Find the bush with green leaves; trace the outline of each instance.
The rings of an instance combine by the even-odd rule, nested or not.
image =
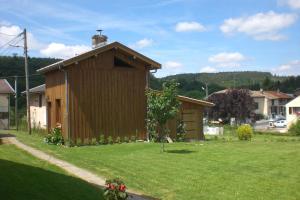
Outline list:
[[[114,142],[113,138],[111,137],[113,136],[109,136],[107,139],[107,143],[109,144],[113,144]]]
[[[126,135],[124,138],[124,142],[127,143],[129,143],[129,139]]]
[[[176,129],[176,141],[181,142],[183,142],[185,139],[186,132],[185,127],[185,125],[183,121],[182,120],[178,120],[178,125]]]
[[[121,138],[119,136],[115,139],[115,143],[120,144],[121,144]]]
[[[92,138],[91,143],[93,145],[97,145],[98,143],[96,138]]]
[[[81,138],[77,138],[76,141],[76,146],[82,146],[83,144],[82,139]]]
[[[106,186],[104,190],[104,199],[107,200],[126,200],[128,197],[128,195],[126,191],[126,187],[124,183],[124,182],[117,178],[116,179],[108,180],[106,180]]]
[[[130,139],[131,142],[136,142],[136,136],[132,135]]]
[[[61,128],[55,127],[57,128],[53,128],[49,134],[44,138],[44,141],[49,144],[59,145],[63,145],[64,143],[64,139],[61,132]]]
[[[102,133],[99,138],[99,144],[102,145],[106,144],[106,142],[105,137]]]
[[[253,130],[251,126],[249,124],[246,124],[239,126],[237,130],[237,133],[239,140],[251,140],[253,134]]]
[[[300,121],[299,119],[296,123],[292,124],[290,128],[289,127],[289,132],[291,135],[300,136]]]

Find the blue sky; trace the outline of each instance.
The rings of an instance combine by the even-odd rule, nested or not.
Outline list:
[[[156,0],[114,1],[82,1],[76,0],[70,1],[0,0],[0,46],[13,37],[4,34],[15,35],[26,27],[29,33],[29,55],[34,56],[67,58],[90,49],[91,45],[91,37],[98,28],[104,29],[104,34],[108,36],[110,41],[118,41],[133,48],[151,58],[161,63],[164,68],[157,73],[158,77],[179,73],[215,72],[224,71],[269,71],[275,74],[286,75],[300,75],[300,0],[207,0],[170,0],[160,1]],[[7,55],[18,52],[15,48],[0,49],[0,54]]]

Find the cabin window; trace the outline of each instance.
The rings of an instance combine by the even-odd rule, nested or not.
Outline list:
[[[38,100],[39,102],[39,107],[42,107],[42,94],[39,94]]]
[[[259,105],[256,101],[254,104],[255,104],[255,108],[256,110],[259,109]]]
[[[289,107],[289,113],[290,115],[293,114],[292,109],[292,107]]]
[[[56,113],[55,111],[56,119],[56,123],[60,123],[61,125],[61,100],[60,99],[56,99],[55,103],[56,101],[56,107],[55,105],[56,109]]]
[[[114,65],[115,67],[126,68],[133,68],[135,67],[122,60],[116,57],[114,57]]]

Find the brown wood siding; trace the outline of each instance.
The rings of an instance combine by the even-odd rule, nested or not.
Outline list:
[[[46,74],[46,80],[45,78],[46,88],[46,98],[47,104],[48,106],[50,101],[51,103],[51,108],[47,108],[48,114],[47,113],[48,118],[51,117],[51,119],[48,119],[48,130],[55,127],[58,119],[62,120],[61,121],[63,133],[64,138],[67,138],[67,134],[65,130],[66,126],[65,122],[66,120],[64,116],[65,116],[65,110],[66,106],[65,97],[65,92],[64,73],[61,71],[54,71]],[[60,100],[60,109],[57,108],[57,105],[56,100]],[[61,114],[56,112],[60,110]]]
[[[186,134],[186,139],[189,140],[202,140],[204,139],[203,128],[203,106],[187,102],[181,102],[180,112],[179,112],[177,117],[175,119],[171,120],[167,123],[167,126],[170,130],[170,137],[172,138],[176,138],[176,128],[178,125],[178,120],[182,120],[185,124]]]
[[[99,138],[99,134],[104,134],[106,137],[111,136],[115,138],[119,136],[122,138],[134,135],[141,139],[146,139],[146,133],[145,123],[146,113],[146,98],[145,94],[146,80],[146,73],[145,66],[135,67],[134,69],[128,68],[117,68],[113,66],[113,62],[115,51],[108,51],[79,62],[67,68],[69,85],[69,102],[70,132],[72,140],[79,138],[83,140],[87,138]]]

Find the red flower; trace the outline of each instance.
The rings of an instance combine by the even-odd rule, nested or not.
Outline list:
[[[116,189],[115,188],[115,187],[112,183],[110,186],[111,191],[112,190]]]
[[[122,183],[119,187],[119,190],[123,192],[126,190],[126,186],[123,184]]]

